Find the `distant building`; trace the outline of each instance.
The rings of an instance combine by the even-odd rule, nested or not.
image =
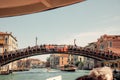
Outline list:
[[[59,65],[59,54],[53,54],[51,55],[50,56],[50,67],[53,68],[57,68]]]
[[[82,56],[73,55],[74,60],[73,64],[74,62],[74,64],[79,61],[80,62],[84,62],[84,57]]]
[[[69,59],[69,55],[67,54],[60,54],[59,59],[60,59],[60,63],[59,66],[63,66],[69,64],[68,57]]]
[[[54,54],[50,55],[50,67],[53,68],[59,68],[65,65],[71,64],[75,65],[75,63],[79,61],[83,62],[84,61],[84,57],[80,56],[73,55],[65,54]]]
[[[60,68],[60,67],[68,64],[68,54],[54,54],[50,55],[50,66],[53,68]]]
[[[73,65],[79,64],[78,65],[78,67],[77,65],[78,69],[83,69],[84,56],[72,55],[73,56],[72,61],[73,61]]]
[[[28,58],[24,59],[22,61],[22,59],[17,62],[18,69],[22,69],[20,70],[25,69],[34,68],[38,68],[45,67],[45,63],[42,61],[38,59],[30,58],[26,59]]]
[[[96,60],[95,60],[91,58],[85,57],[84,60],[84,69],[93,69],[95,65],[96,62],[97,64]],[[95,51],[97,47],[96,42],[91,42],[93,43],[89,43],[85,48],[88,48],[94,51],[94,49]]]
[[[38,59],[37,59],[32,58],[28,59],[25,61],[30,63],[30,67],[33,68],[40,68],[45,67],[45,62],[42,61]]]

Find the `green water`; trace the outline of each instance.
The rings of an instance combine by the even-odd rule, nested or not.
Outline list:
[[[48,78],[61,75],[62,76],[62,80],[74,80],[78,77],[85,75],[86,75],[90,72],[86,70],[78,70],[75,72],[66,72],[58,70],[51,69],[48,73],[47,71],[44,67],[44,69],[31,69],[30,71],[16,72],[11,73],[13,74],[5,75],[0,75],[0,80],[46,80]]]

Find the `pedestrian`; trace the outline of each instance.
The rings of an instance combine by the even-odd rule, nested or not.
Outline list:
[[[94,69],[90,71],[89,76],[91,76],[97,78],[97,80],[113,80],[113,76],[112,69],[109,67],[103,67],[99,68],[94,68]]]
[[[88,75],[83,76],[79,77],[75,80],[98,80],[96,78]]]

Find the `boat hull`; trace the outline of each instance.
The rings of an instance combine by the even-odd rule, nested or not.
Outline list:
[[[62,71],[73,72],[77,71],[74,69],[70,69],[72,70],[60,70]]]

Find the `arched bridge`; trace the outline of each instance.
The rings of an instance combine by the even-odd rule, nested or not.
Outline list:
[[[15,51],[11,51],[3,53],[4,54],[0,56],[0,66],[2,66],[14,61],[24,58],[37,55],[52,54],[67,54],[78,55],[87,57],[95,59],[100,61],[107,60],[114,60],[120,58],[120,56],[116,55],[114,54],[116,53],[110,52],[98,51],[92,50],[88,48],[86,48],[70,45],[39,45],[41,46],[36,45],[38,46],[28,47],[23,49],[19,49]]]

